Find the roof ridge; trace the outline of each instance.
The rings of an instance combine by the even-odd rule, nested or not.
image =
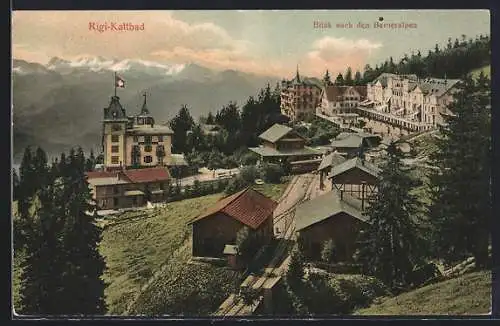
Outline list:
[[[278,202],[273,199],[267,196],[263,193],[258,190],[255,189],[250,186],[249,185],[249,189],[250,189],[255,192],[262,196],[263,197],[267,199],[272,201],[277,204],[277,203]]]
[[[219,209],[221,210],[225,208],[230,204],[232,203],[237,199],[251,187],[249,186],[247,186],[247,187],[241,190],[240,191],[225,197],[224,197],[219,200],[222,200],[230,198],[232,196],[234,196],[234,198],[233,198],[229,201],[223,206]]]

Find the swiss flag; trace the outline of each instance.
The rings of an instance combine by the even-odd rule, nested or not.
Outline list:
[[[120,77],[116,75],[115,80],[115,87],[122,88],[126,87],[125,86],[125,81]]]

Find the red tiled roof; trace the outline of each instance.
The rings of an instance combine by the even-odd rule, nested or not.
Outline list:
[[[117,174],[116,170],[115,172],[109,171],[93,171],[89,172],[86,172],[88,179],[103,178],[117,177],[116,176]]]
[[[223,213],[237,220],[253,229],[257,229],[273,212],[277,205],[275,201],[267,197],[261,193],[250,188],[247,188],[241,191],[222,199],[203,213],[187,224],[191,224],[195,222],[219,212]]]
[[[165,181],[170,179],[170,174],[166,168],[158,167],[154,167],[156,168],[131,169],[123,171],[124,175],[134,183],[141,183],[159,181]]]

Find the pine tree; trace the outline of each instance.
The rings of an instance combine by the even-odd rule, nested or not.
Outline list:
[[[340,86],[341,86],[345,85],[344,78],[342,74],[340,72],[337,76],[335,81],[335,85]]]
[[[213,114],[211,113],[213,112],[209,112],[206,119],[206,124],[207,124],[211,125],[215,123],[215,118]]]
[[[100,229],[95,223],[96,214],[91,199],[90,191],[85,176],[85,157],[83,151],[80,147],[76,152],[72,152],[69,157],[72,172],[65,185],[68,189],[69,199],[65,208],[68,214],[65,218],[65,223],[63,231],[63,240],[65,263],[64,267],[65,273],[61,277],[63,288],[60,294],[60,308],[64,314],[83,314],[87,315],[104,313],[106,309],[104,301],[104,291],[105,285],[101,277],[105,267],[105,262],[98,250],[98,246],[101,239]]]
[[[377,184],[377,191],[370,200],[370,205],[366,211],[370,223],[361,234],[359,258],[368,273],[377,277],[392,288],[406,285],[410,282],[409,278],[415,264],[420,263],[420,242],[419,231],[416,224],[419,213],[420,202],[410,191],[418,184],[409,176],[409,171],[401,162],[402,154],[393,142],[388,149],[388,161],[382,165]]]
[[[363,80],[361,73],[358,71],[356,71],[354,79],[354,85],[362,85],[362,78]]]
[[[331,79],[328,69],[327,69],[323,78],[323,84],[326,86],[328,86],[332,85]]]
[[[344,80],[344,84],[349,86],[353,85],[353,81],[352,70],[349,66],[345,74]]]
[[[187,136],[187,132],[193,128],[194,124],[194,120],[191,115],[186,105],[183,105],[178,113],[170,122],[170,126],[174,133],[172,140],[172,152],[177,153],[183,153],[191,151],[186,147]]]
[[[476,82],[468,75],[457,87],[457,92],[454,97],[454,101],[449,108],[453,115],[443,117],[447,125],[440,127],[440,136],[437,140],[438,151],[431,158],[432,163],[439,169],[437,173],[431,174],[431,191],[433,203],[429,209],[429,213],[434,224],[434,246],[438,257],[448,262],[460,261],[470,255],[474,256],[477,266],[483,268],[489,264],[488,251],[492,215],[491,188],[491,137],[490,88],[488,79],[481,73]]]

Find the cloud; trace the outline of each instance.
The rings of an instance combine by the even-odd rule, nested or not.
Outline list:
[[[308,75],[321,76],[327,68],[333,73],[344,70],[349,66],[354,70],[362,68],[373,51],[377,50],[383,46],[363,38],[357,40],[327,36],[302,46],[300,52],[295,52],[290,55],[269,55],[272,51],[259,51],[262,44],[254,44],[247,40],[234,37],[225,29],[213,22],[186,22],[175,17],[171,12],[161,11],[148,11],[147,15],[136,12],[119,11],[41,12],[25,12],[13,12],[12,25],[13,54],[15,58],[44,63],[54,56],[70,59],[83,56],[100,56],[108,58],[137,59],[173,63],[196,63],[214,69],[231,69],[258,74],[290,77],[294,75],[296,64],[300,63],[300,72]],[[111,31],[99,32],[90,28],[91,23],[100,24],[120,23],[144,24],[144,31],[131,31],[125,32]],[[267,50],[271,48],[273,44],[263,44]]]
[[[232,38],[224,29],[211,22],[189,24],[173,17],[171,12],[150,12],[146,15],[141,15],[135,12],[16,12],[13,16],[13,44],[22,43],[29,44],[31,50],[42,52],[48,57],[54,56],[71,57],[86,53],[108,57],[129,58],[144,58],[158,51],[171,51],[178,47],[182,47],[199,51],[221,50],[243,52],[250,46],[249,42]],[[144,24],[144,31],[109,31],[99,32],[91,28],[92,24],[104,24],[121,23]]]
[[[327,68],[335,72],[343,72],[348,66],[355,70],[362,70],[364,65],[371,54],[382,47],[382,43],[375,43],[365,39],[354,40],[345,38],[336,38],[327,36],[313,42],[311,51],[307,52],[306,68],[317,74],[322,73]]]

